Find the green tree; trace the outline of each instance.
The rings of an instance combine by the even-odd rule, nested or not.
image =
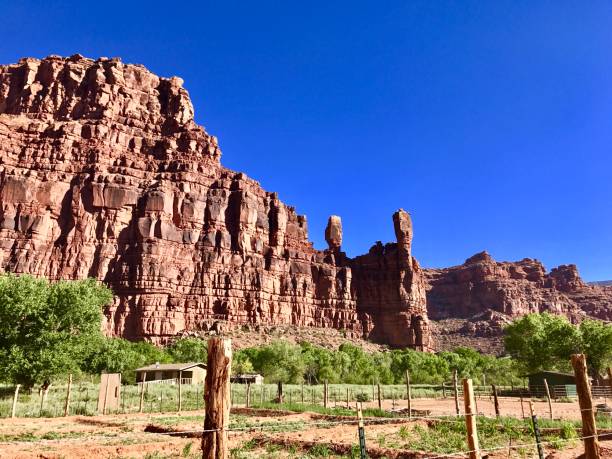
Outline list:
[[[579,351],[581,344],[580,334],[577,328],[568,321],[565,317],[545,313],[541,314],[530,314],[516,320],[505,328],[504,344],[507,352],[516,359],[524,370],[531,372],[541,370],[567,370],[569,366],[569,358],[572,353]]]
[[[586,354],[589,368],[593,376],[598,376],[603,374],[608,366],[612,364],[612,325],[596,320],[586,319],[579,326],[581,352]]]
[[[181,338],[173,342],[167,349],[167,350],[173,361],[179,363],[198,362],[202,362],[206,363],[207,357],[207,343],[203,339],[195,337],[184,337],[186,338]]]
[[[101,308],[112,300],[112,294],[109,289],[93,279],[78,281],[62,281],[50,283],[46,280],[25,275],[2,274],[0,278],[0,365],[4,370],[4,377],[9,381],[30,387],[37,383],[49,384],[53,377],[79,371],[81,365],[99,340],[101,333]]]
[[[267,382],[273,383],[277,382],[292,383],[298,383],[302,382],[305,368],[304,360],[301,355],[301,350],[299,346],[280,341],[276,341],[270,344],[256,348],[252,348],[245,350],[246,354],[253,365],[254,370],[264,376]]]
[[[135,369],[140,367],[158,362],[164,363],[172,361],[171,356],[163,349],[157,347],[150,343],[142,341],[138,342],[131,342],[127,340],[119,338],[112,338],[100,337],[97,341],[96,347],[85,359],[82,365],[83,371],[94,374],[98,374],[103,372],[114,373],[121,373],[123,382],[130,384],[135,382]]]
[[[232,373],[233,375],[254,373],[253,365],[247,354],[243,351],[239,350],[234,353],[232,361]]]

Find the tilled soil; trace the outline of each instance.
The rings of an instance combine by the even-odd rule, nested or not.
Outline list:
[[[199,433],[203,425],[203,411],[194,412],[158,414],[138,414],[86,417],[3,419],[0,423],[0,459],[27,458],[136,458],[201,457]],[[234,450],[233,458],[269,458],[314,457],[308,454],[318,444],[329,457],[350,457],[350,452],[358,443],[358,432],[353,418],[326,416],[309,413],[289,414],[278,412],[275,417],[248,410],[236,410],[232,418],[233,426],[229,436],[229,447]],[[381,439],[398,433],[400,429],[426,428],[430,420],[376,419],[366,425],[366,441],[371,457],[406,458],[418,459],[440,457],[433,453],[417,453],[389,448]],[[413,408],[430,412],[432,417],[454,413],[454,401],[418,399],[413,402]],[[569,459],[579,457],[583,451],[581,443],[577,442],[563,451],[547,451],[549,459]],[[576,403],[555,403],[553,409],[555,416],[576,420],[579,416]],[[521,416],[520,403],[515,399],[501,399],[502,415]],[[480,412],[489,415],[494,413],[491,401],[481,399],[478,404]],[[548,417],[548,405],[544,402],[538,402],[535,407],[540,416]],[[612,457],[612,441],[602,441],[604,457]],[[498,459],[509,457],[507,451],[498,451],[488,457]],[[392,408],[393,401],[383,401],[383,407]],[[403,408],[397,402],[396,409]]]

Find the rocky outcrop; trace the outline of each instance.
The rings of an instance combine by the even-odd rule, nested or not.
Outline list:
[[[429,317],[438,320],[450,318],[471,318],[489,310],[512,318],[535,312],[548,312],[565,315],[574,320],[579,320],[586,315],[612,321],[612,289],[589,285],[582,281],[575,265],[563,265],[553,269],[548,273],[539,261],[532,259],[524,259],[518,262],[495,262],[487,252],[481,252],[466,260],[463,265],[442,269],[430,269],[425,272],[427,280],[427,297]],[[496,330],[502,327],[492,327]]]
[[[329,217],[325,232],[325,238],[328,245],[330,251],[334,252],[338,252],[342,244],[342,225],[341,220],[339,216],[333,215]]]
[[[77,55],[67,58],[23,59],[17,64],[0,67],[0,267],[16,273],[29,273],[54,279],[100,278],[114,290],[116,300],[104,311],[107,334],[163,342],[180,333],[205,328],[218,318],[232,324],[281,324],[334,328],[395,346],[409,346],[427,351],[431,345],[426,306],[424,274],[411,255],[412,226],[408,214],[400,210],[393,218],[398,243],[374,246],[367,255],[351,259],[341,252],[342,232],[340,218],[331,217],[326,233],[329,250],[317,251],[308,240],[307,219],[246,175],[221,167],[218,140],[194,122],[191,102],[180,78],[160,78],[138,65],[126,65],[118,59],[87,59]]]

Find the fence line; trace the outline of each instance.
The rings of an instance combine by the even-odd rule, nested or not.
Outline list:
[[[20,389],[15,400],[15,386],[7,386],[0,391],[0,418],[11,417],[13,403],[16,399],[15,410],[15,417],[52,417],[63,416],[67,385],[52,385],[41,408],[41,394],[37,391]],[[148,381],[144,384],[143,412],[178,411],[178,379]],[[375,402],[377,398],[377,385],[367,384],[328,384],[328,402],[330,407],[340,407],[357,401],[368,402]],[[96,415],[96,411],[99,385],[81,381],[73,383],[68,411],[68,415]],[[284,384],[284,401],[295,404],[319,405],[324,403],[324,385]],[[183,378],[181,383],[183,394],[182,409],[186,411],[204,409],[203,394],[203,383],[193,385],[191,378]],[[411,401],[425,398],[453,400],[453,392],[450,386],[436,385],[410,384]],[[137,412],[143,383],[140,382],[132,385],[122,385],[120,405],[118,409],[110,410],[109,413],[124,413]],[[273,384],[251,384],[250,395],[250,404],[254,406],[273,402],[277,396],[277,386]],[[381,385],[381,400],[391,401],[393,408],[407,405],[408,396],[406,384]],[[496,386],[499,400],[507,400],[512,397],[537,398],[545,398],[544,387],[532,387],[533,391],[523,388],[519,389],[508,386]],[[246,405],[247,391],[247,384],[232,383],[232,405]],[[576,398],[576,391],[567,391],[567,386],[551,386],[551,395],[555,400]],[[604,386],[592,386],[593,397],[612,400],[612,388]],[[477,400],[493,398],[491,386],[474,386],[474,393]],[[458,396],[463,397],[463,391],[459,384]]]

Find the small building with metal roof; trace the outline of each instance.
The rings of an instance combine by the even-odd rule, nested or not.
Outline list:
[[[175,363],[165,364],[157,363],[136,369],[136,382],[155,382],[178,383],[179,379],[184,384],[200,384],[204,382],[206,374],[206,364],[199,362],[193,362],[189,363]]]

